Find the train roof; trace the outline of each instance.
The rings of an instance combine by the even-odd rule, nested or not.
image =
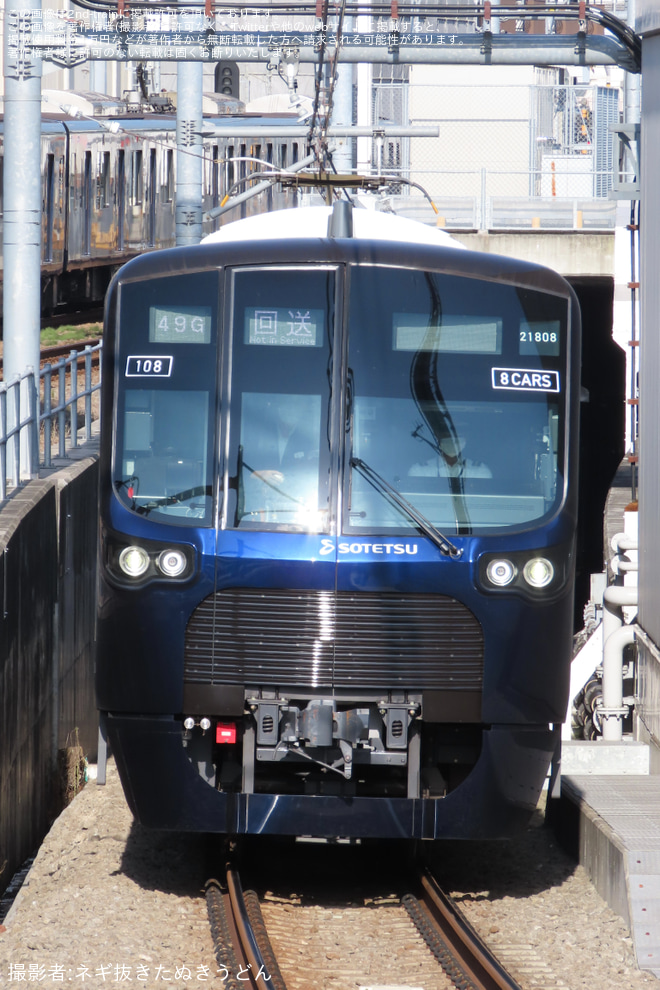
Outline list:
[[[452,275],[499,281],[570,297],[577,307],[577,300],[569,284],[555,271],[535,263],[501,255],[467,249],[445,232],[409,219],[365,209],[353,209],[353,236],[335,226],[329,231],[330,207],[297,207],[235,221],[203,239],[200,243],[147,252],[126,263],[116,275],[113,284],[228,266],[312,263],[321,265],[338,263],[380,265],[444,272]]]
[[[202,243],[226,243],[240,241],[268,240],[281,239],[284,235],[287,239],[310,238],[324,238],[328,236],[328,225],[333,207],[318,206],[314,207],[302,207],[270,212],[231,222],[204,238]],[[352,210],[353,237],[381,241],[450,247],[463,250],[463,246],[446,232],[422,223],[392,214],[373,210],[356,208]]]
[[[54,103],[42,105],[41,124],[42,133],[62,132],[68,131],[77,133],[94,132],[122,133],[140,135],[148,135],[155,131],[176,132],[176,115],[172,113],[149,113],[124,111],[97,117],[86,115],[76,116]],[[204,124],[222,127],[226,136],[231,128],[232,137],[249,139],[252,128],[272,127],[272,140],[278,140],[278,129],[297,123],[295,115],[256,113],[245,113],[236,114],[203,113]],[[0,97],[0,134],[4,133],[4,107]]]

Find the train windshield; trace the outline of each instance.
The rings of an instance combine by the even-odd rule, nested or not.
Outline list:
[[[123,324],[118,361],[122,385],[117,406],[115,488],[118,497],[133,510],[152,519],[187,526],[210,525],[212,520],[217,360],[216,338],[218,286],[216,271],[153,279],[121,286],[120,304]]]
[[[341,503],[343,533],[412,532],[427,523],[447,535],[526,527],[557,510],[564,493],[564,440],[568,303],[563,297],[496,281],[375,265],[296,265],[185,273],[122,285],[120,299],[123,327],[117,359],[120,370],[114,469],[116,494],[127,507],[151,519],[186,526],[212,526],[215,491],[223,492],[221,525],[236,529],[330,533]],[[222,347],[218,349],[218,310],[224,280],[230,317]],[[219,451],[224,468],[222,483],[217,485]]]
[[[523,527],[555,510],[563,494],[563,439],[567,302],[559,297],[500,283],[410,270],[355,267],[351,276],[348,368],[350,405],[344,532],[404,531],[415,525],[399,499],[388,496],[387,485],[443,533],[469,533],[509,527]]]
[[[236,271],[233,279],[232,395],[230,431],[230,494],[228,518],[232,527],[317,532],[328,532],[330,495],[330,411],[336,272],[328,267],[296,269],[265,269]]]

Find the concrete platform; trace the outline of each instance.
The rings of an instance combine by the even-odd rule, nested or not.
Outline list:
[[[606,741],[601,738],[595,741],[562,740],[561,772],[563,776],[600,775],[612,776],[619,775],[645,775],[650,773],[650,748],[648,744],[631,740],[619,741]]]
[[[562,739],[560,796],[548,799],[547,819],[564,848],[582,865],[599,893],[612,909],[621,916],[630,929],[639,967],[660,978],[660,772],[660,753],[644,742],[571,741],[570,708]],[[625,511],[631,499],[631,466],[624,460],[610,490],[605,511],[604,536],[608,556],[612,536],[619,532],[630,532]],[[584,659],[571,684],[572,698],[602,657],[602,626],[592,638],[593,650],[589,653],[590,640],[583,649]]]
[[[622,917],[631,931],[639,967],[660,977],[660,774],[603,775],[586,773],[561,776],[561,797],[548,801],[548,819],[560,842],[584,867],[599,893],[612,909]]]

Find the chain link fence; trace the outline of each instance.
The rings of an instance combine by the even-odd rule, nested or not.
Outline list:
[[[614,229],[617,203],[609,197],[618,165],[616,140],[611,127],[619,122],[620,90],[606,85],[504,85],[468,84],[462,67],[455,67],[456,83],[439,85],[424,80],[428,73],[415,67],[397,78],[373,78],[373,127],[391,124],[439,126],[438,139],[382,138],[373,142],[373,169],[394,176],[388,190],[397,212],[455,229]],[[437,222],[429,203],[395,179],[397,175],[419,183],[427,190],[438,210]]]

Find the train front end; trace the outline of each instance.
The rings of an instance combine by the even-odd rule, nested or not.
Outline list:
[[[134,260],[120,271],[109,294],[106,320],[101,478],[101,547],[97,681],[98,703],[129,803],[138,821],[153,827],[217,832],[359,837],[476,838],[511,835],[536,806],[566,709],[572,632],[579,340],[578,305],[564,280],[543,268],[471,252],[404,238],[398,226],[390,236],[251,237],[156,253]],[[279,214],[285,231],[296,214]]]

